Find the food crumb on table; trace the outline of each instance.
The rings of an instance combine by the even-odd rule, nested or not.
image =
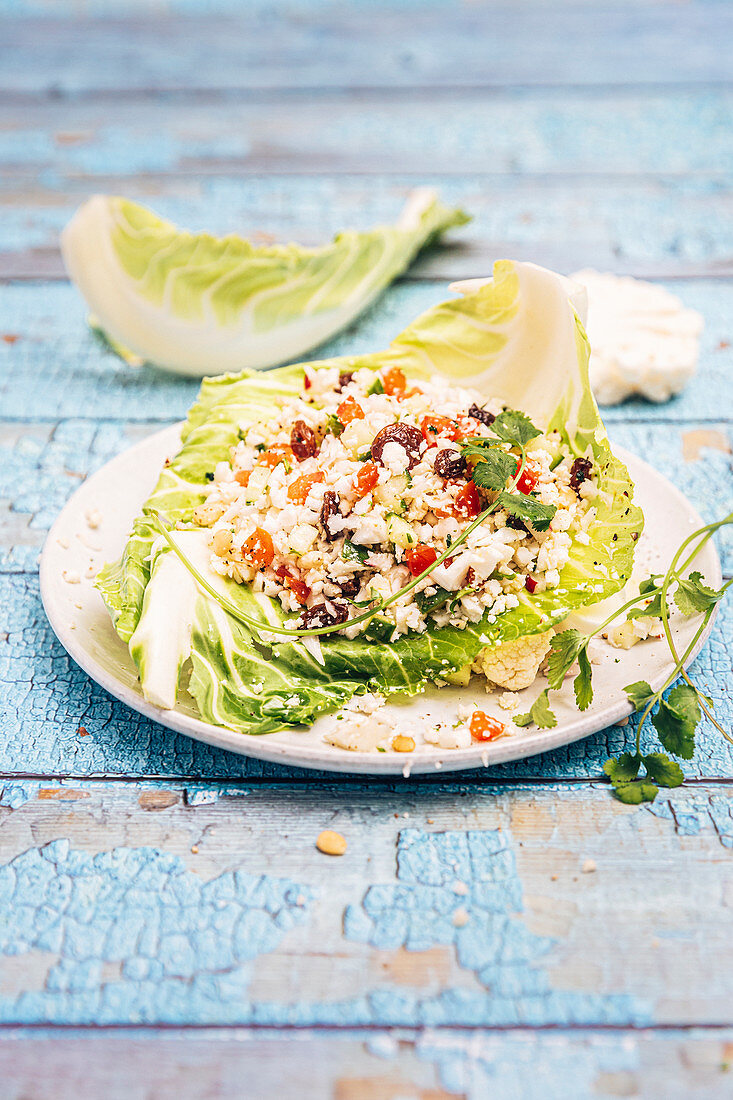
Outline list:
[[[334,856],[340,856],[344,854],[347,848],[347,841],[340,833],[330,830],[324,830],[319,835],[316,841],[316,848],[324,854]]]

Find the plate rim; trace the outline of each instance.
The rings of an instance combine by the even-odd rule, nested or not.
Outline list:
[[[185,420],[164,426],[125,449],[84,480],[66,502],[48,532],[42,548],[39,569],[40,590],[43,608],[55,635],[72,660],[100,687],[126,706],[160,725],[209,745],[247,757],[312,771],[379,776],[401,776],[472,770],[525,759],[577,742],[630,716],[634,709],[624,698],[591,716],[582,714],[552,730],[540,730],[517,737],[502,738],[488,746],[473,745],[462,749],[438,749],[405,758],[405,754],[339,750],[320,746],[281,744],[272,741],[273,734],[245,734],[215,725],[177,710],[165,710],[148,702],[96,660],[80,641],[85,632],[72,629],[57,612],[51,593],[60,576],[53,571],[53,556],[59,528],[78,508],[77,499],[93,490],[96,484],[104,481],[112,466],[123,463],[134,452],[149,447],[153,441],[180,444],[180,432]],[[683,505],[685,513],[695,524],[694,530],[704,525],[703,519],[681,490],[655,468],[619,444],[611,449],[626,465],[630,459],[644,470],[645,476],[660,480]],[[685,664],[687,668],[701,652],[712,631],[718,611],[717,605],[706,628]],[[722,583],[721,561],[714,543],[710,541],[715,571],[712,583],[718,586]],[[120,646],[127,652],[126,644],[117,637]],[[651,683],[662,682],[663,672]]]

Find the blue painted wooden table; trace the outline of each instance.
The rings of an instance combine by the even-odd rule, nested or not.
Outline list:
[[[428,182],[476,216],[457,244],[430,253],[324,354],[383,346],[414,314],[443,297],[448,279],[485,273],[504,254],[568,271],[585,264],[662,280],[707,319],[699,376],[682,397],[662,406],[630,403],[605,414],[611,435],[675,479],[709,520],[732,510],[731,399],[733,392],[733,153],[730,4],[713,0],[572,0],[471,4],[294,0],[289,3],[91,0],[83,6],[4,0],[0,41],[0,589],[0,1094],[4,1100],[265,1096],[374,1100],[506,1097],[717,1097],[733,1095],[733,816],[731,747],[704,727],[684,787],[639,810],[614,802],[601,776],[606,754],[631,745],[632,726],[614,727],[565,749],[486,773],[392,784],[323,776],[253,762],[175,736],[116,703],[69,661],[43,618],[36,564],[46,529],[79,481],[127,446],[186,412],[196,385],[146,369],[131,371],[98,345],[85,327],[83,304],[63,276],[56,238],[79,200],[95,190],[124,192],[191,226],[315,242],[342,227],[392,219],[410,185]],[[732,724],[733,610],[728,609],[696,666],[727,725]],[[349,851],[338,861],[319,854],[313,841],[325,826],[344,833]],[[730,576],[733,542],[720,546]]]

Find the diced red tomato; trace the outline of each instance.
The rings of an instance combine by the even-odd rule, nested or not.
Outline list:
[[[305,502],[311,489],[314,484],[323,482],[324,478],[324,474],[320,471],[316,471],[315,473],[303,475],[295,480],[289,487],[287,493],[288,500],[296,504],[303,505]]]
[[[477,489],[473,482],[467,482],[457,495],[453,506],[455,516],[462,518],[471,518],[476,516],[481,512],[482,508],[481,501]]]
[[[353,490],[358,499],[364,498],[376,486],[379,476],[379,468],[375,463],[369,462],[365,462],[354,477],[353,486]]]
[[[409,569],[413,576],[417,576],[434,564],[438,556],[437,552],[433,547],[427,546],[409,547],[405,552],[405,558]]]
[[[349,396],[338,406],[337,413],[337,417],[345,429],[353,420],[360,419],[364,419],[365,415],[363,409],[353,397]]]
[[[494,718],[477,709],[471,717],[469,728],[473,740],[482,742],[491,741],[501,736],[507,732],[506,726]]]
[[[294,457],[291,447],[286,444],[276,444],[259,455],[257,459],[257,464],[273,468],[283,462],[287,462],[292,461]]]
[[[391,368],[384,372],[382,376],[382,381],[384,388],[384,392],[389,396],[394,396],[398,398],[402,398],[406,396],[407,382],[404,372],[398,368]]]
[[[517,487],[520,492],[526,495],[530,493],[535,487],[539,479],[541,471],[531,462],[527,462],[517,483]],[[518,471],[520,462],[518,460],[517,467]]]
[[[245,470],[239,470],[234,474],[234,479],[237,484],[243,487],[247,486],[251,475],[251,471]]]
[[[537,580],[531,576],[528,575],[525,579],[525,588],[530,594],[534,593],[537,587]]]
[[[296,576],[290,572],[286,566],[280,566],[276,571],[277,576],[283,585],[291,590],[294,594],[299,604],[305,604],[311,592],[310,588],[301,580]]]
[[[422,434],[429,446],[434,445],[439,436],[453,440],[457,439],[458,433],[458,426],[455,421],[447,417],[437,414],[431,414],[423,417],[420,427]]]
[[[267,531],[258,527],[255,531],[246,541],[242,549],[243,556],[246,561],[259,569],[269,566],[272,562],[274,555],[274,548],[271,536]]]

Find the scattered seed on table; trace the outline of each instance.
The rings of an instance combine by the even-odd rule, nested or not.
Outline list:
[[[330,830],[325,830],[319,834],[316,842],[316,846],[318,850],[325,854],[333,856],[340,856],[344,854],[347,848],[347,841],[340,833]]]

